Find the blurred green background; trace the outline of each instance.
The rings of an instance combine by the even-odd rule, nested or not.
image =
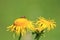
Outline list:
[[[46,32],[45,35],[45,37],[43,37],[39,40],[60,40],[60,0],[0,0],[0,40],[16,40],[19,38],[17,37],[14,39],[12,36],[13,33],[5,31],[8,30],[5,28],[12,24],[15,19],[21,17],[21,16],[25,16],[29,19],[31,20],[35,20],[38,18],[36,17],[42,16],[46,18],[49,18],[50,16],[50,18],[55,20],[56,21],[56,25],[57,25],[55,29],[50,31],[51,32]],[[27,37],[22,38],[22,40],[33,40],[33,36],[31,34],[27,34]]]

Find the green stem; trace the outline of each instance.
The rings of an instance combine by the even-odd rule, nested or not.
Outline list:
[[[18,39],[19,40],[21,40],[21,33]]]

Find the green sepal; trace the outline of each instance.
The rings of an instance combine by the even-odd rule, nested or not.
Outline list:
[[[35,38],[33,39],[39,40],[39,37],[40,39],[42,35],[43,37],[44,31],[45,30],[40,31],[42,32],[36,31],[31,34],[35,34]]]

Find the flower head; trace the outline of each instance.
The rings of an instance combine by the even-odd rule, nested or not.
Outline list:
[[[49,29],[54,29],[55,25],[56,27],[56,22],[53,21],[55,20],[48,20],[42,17],[40,17],[38,21],[36,23],[38,26],[36,29],[40,31],[45,30],[43,29],[51,30]]]
[[[8,27],[8,31],[9,30],[16,33],[17,34],[21,34],[23,36],[26,32],[27,29],[29,29],[33,31],[34,31],[33,23],[29,20],[25,19],[27,18],[22,17],[17,19],[16,19],[12,25]]]

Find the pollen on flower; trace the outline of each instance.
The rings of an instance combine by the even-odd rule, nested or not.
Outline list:
[[[31,33],[36,35],[35,38],[35,39],[39,40],[39,37],[43,36],[42,35],[42,33],[43,35],[46,30],[50,31],[50,30],[55,28],[56,26],[56,22],[54,20],[46,19],[43,17],[39,17],[37,21],[35,22],[29,20],[24,16],[21,17],[16,19],[13,23],[13,24],[6,28],[9,29],[6,31],[9,31],[13,32],[18,35],[20,35],[18,40],[20,40],[20,37],[25,35],[27,31],[33,32]]]
[[[15,25],[18,26],[26,26],[28,24],[28,20],[24,18],[19,18],[21,19],[16,19],[14,22]]]
[[[17,34],[21,34],[22,36],[26,33],[26,29],[34,30],[32,29],[34,29],[33,25],[31,21],[26,19],[27,18],[20,18],[16,19],[12,25],[8,27],[9,31],[10,29],[11,31],[16,33]]]

